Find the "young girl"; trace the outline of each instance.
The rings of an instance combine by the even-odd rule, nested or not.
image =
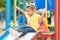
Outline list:
[[[20,12],[26,16],[27,20],[27,22],[28,26],[22,27],[17,30],[19,31],[17,31],[12,28],[9,30],[9,31],[12,36],[16,36],[16,38],[20,36],[24,35],[29,32],[36,32],[37,30],[40,26],[39,21],[40,23],[41,17],[40,15],[36,14],[36,9],[33,5],[30,5],[26,6],[26,7],[25,11],[20,8],[16,6],[14,7],[19,10],[20,10]]]

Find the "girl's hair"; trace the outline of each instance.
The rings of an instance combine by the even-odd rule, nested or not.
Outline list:
[[[29,4],[31,5],[27,5],[26,8],[31,8],[33,10],[37,9],[34,7],[36,6]]]

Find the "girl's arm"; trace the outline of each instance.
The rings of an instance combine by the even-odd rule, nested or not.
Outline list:
[[[17,6],[14,7],[18,10],[21,10],[19,11],[23,14],[26,12]]]
[[[37,31],[39,29],[41,20],[43,18],[40,16],[39,15],[38,20]]]

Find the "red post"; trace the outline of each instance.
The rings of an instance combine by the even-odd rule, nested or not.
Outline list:
[[[60,40],[58,37],[59,35],[60,37],[59,32],[60,29],[58,25],[59,24],[58,21],[58,14],[59,16],[58,9],[58,3],[59,1],[58,0],[54,0],[54,7],[55,7],[54,11],[54,15],[55,27],[54,25],[55,33],[55,39],[53,40]],[[59,30],[58,31],[58,29],[59,29]]]
[[[60,40],[60,0],[58,0],[58,33],[59,31],[58,35],[59,39],[57,40]]]

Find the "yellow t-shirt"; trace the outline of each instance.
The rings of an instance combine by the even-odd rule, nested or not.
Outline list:
[[[30,25],[33,29],[37,31],[38,21],[38,17],[41,16],[35,13],[31,16],[29,16],[26,12],[25,15],[28,20],[26,21],[30,21]]]

